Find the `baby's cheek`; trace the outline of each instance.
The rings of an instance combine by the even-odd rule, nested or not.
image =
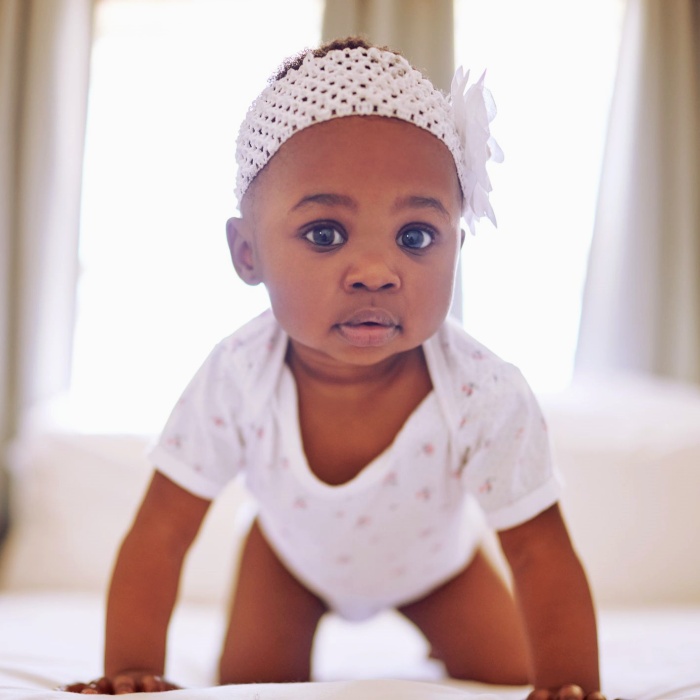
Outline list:
[[[315,302],[316,294],[299,282],[298,284],[272,284],[267,286],[273,312],[277,320],[288,335],[295,338],[307,335],[313,321],[318,319],[319,309]]]

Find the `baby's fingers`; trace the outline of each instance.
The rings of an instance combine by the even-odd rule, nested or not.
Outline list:
[[[64,686],[59,690],[80,694],[95,695],[120,695],[145,692],[161,692],[178,689],[179,687],[159,675],[153,674],[147,674],[141,675],[137,672],[121,673],[112,679],[106,677],[87,683],[80,682]]]
[[[143,692],[162,692],[170,690],[178,689],[178,686],[157,675],[151,675],[145,676],[141,679],[141,688]]]
[[[584,692],[579,686],[571,684],[571,685],[564,686],[557,691],[552,691],[545,688],[536,689],[528,695],[527,700],[584,700]]]
[[[605,696],[600,692],[596,691],[586,694],[580,686],[573,684],[569,684],[560,688],[557,692],[553,692],[547,689],[536,689],[529,694],[527,700],[606,700]]]
[[[78,693],[82,693],[84,689],[88,688],[89,684],[82,682],[78,682],[70,684],[63,686],[59,687],[56,689],[63,692]]]
[[[535,689],[528,695],[526,700],[554,700],[554,694],[547,689]]]
[[[112,682],[113,690],[114,695],[126,694],[138,692],[140,689],[135,679],[131,676],[126,674],[117,675]]]
[[[104,677],[88,683],[80,682],[67,685],[59,688],[60,691],[82,694],[113,694],[113,690],[112,685],[108,678]]]

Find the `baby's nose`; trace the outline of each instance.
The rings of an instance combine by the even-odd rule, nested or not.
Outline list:
[[[366,253],[356,259],[347,271],[345,278],[345,287],[347,291],[365,290],[370,291],[391,291],[400,288],[400,277],[398,273],[387,259],[380,255]]]

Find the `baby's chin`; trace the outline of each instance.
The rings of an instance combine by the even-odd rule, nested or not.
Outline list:
[[[359,343],[356,337],[352,337],[350,343],[342,331],[334,331],[337,337],[327,343],[312,343],[290,336],[286,358],[287,364],[301,366],[309,372],[331,379],[370,378],[374,375],[383,375],[398,362],[401,363],[414,354],[422,355],[422,345],[432,336],[428,336],[421,340],[411,340],[402,337],[401,329],[390,332],[394,337],[388,342],[377,342],[373,331],[369,331],[369,343],[366,336],[361,336]],[[380,336],[385,332],[379,331]]]

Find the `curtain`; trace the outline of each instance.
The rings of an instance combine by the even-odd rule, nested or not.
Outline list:
[[[19,428],[21,414],[36,404],[68,386],[74,313],[82,161],[86,114],[92,23],[92,0],[0,0],[0,454]]]
[[[576,365],[577,373],[621,370],[653,374],[700,383],[700,0],[628,0],[604,161],[587,279],[584,294]]]
[[[411,64],[429,78],[437,88],[448,94],[454,71],[454,0],[326,0],[322,31],[322,40],[327,41],[352,35],[360,35],[372,43],[401,52]],[[458,270],[451,313],[458,318],[462,318],[462,296],[461,271]]]

